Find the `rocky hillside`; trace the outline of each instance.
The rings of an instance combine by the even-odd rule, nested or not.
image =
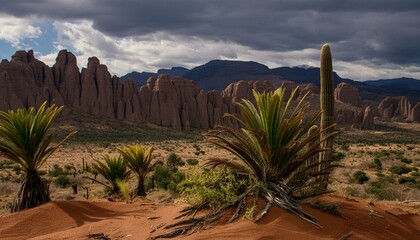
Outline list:
[[[70,52],[63,50],[58,53],[55,64],[51,67],[34,58],[33,52],[18,51],[12,57],[11,61],[3,60],[0,65],[0,110],[15,109],[20,107],[39,106],[46,100],[49,104],[65,105],[64,115],[71,114],[87,113],[95,117],[104,117],[143,123],[151,123],[180,130],[193,128],[208,129],[220,124],[237,127],[236,122],[228,118],[223,118],[224,113],[238,113],[238,109],[235,103],[243,98],[252,99],[252,90],[263,91],[270,91],[276,89],[276,81],[240,81],[230,84],[222,91],[205,91],[196,86],[196,82],[180,77],[171,77],[165,74],[148,78],[145,85],[139,87],[131,78],[123,82],[119,77],[111,75],[105,65],[101,64],[98,58],[94,57],[89,58],[87,66],[79,70],[76,57]],[[337,123],[343,126],[350,126],[363,129],[373,129],[373,117],[377,110],[361,105],[358,89],[350,85],[340,84],[336,90],[336,115]],[[309,91],[313,95],[308,98],[313,107],[310,109],[315,110],[319,108],[318,87],[314,84],[303,84],[300,88],[300,95]],[[404,112],[399,110],[391,114],[384,115],[381,107],[379,116],[396,117],[401,112],[412,121],[420,121],[417,116],[419,104],[414,107],[408,105],[404,107]],[[282,80],[282,85],[289,89],[296,87],[297,83]],[[257,68],[264,67],[252,63],[248,63]]]
[[[289,80],[298,83],[312,83],[319,86],[320,78],[319,68],[283,67],[270,69],[265,65],[255,62],[220,60],[213,60],[203,65],[198,66],[190,70],[181,67],[182,71],[174,71],[175,68],[165,70],[168,72],[161,72],[166,69],[159,70],[157,73],[143,72],[142,73],[134,72],[130,73],[120,78],[123,80],[130,78],[134,79],[139,85],[144,85],[148,77],[153,76],[157,76],[161,73],[167,73],[171,76],[181,76],[195,81],[198,87],[204,90],[223,90],[231,83],[241,80],[270,80],[275,86],[280,86],[284,80]],[[334,72],[334,76],[335,86],[343,82],[350,84],[358,88],[361,98],[366,101],[379,102],[387,96],[405,96],[413,103],[420,101],[420,80],[407,78],[389,79],[360,82],[349,79],[341,78],[338,74]]]

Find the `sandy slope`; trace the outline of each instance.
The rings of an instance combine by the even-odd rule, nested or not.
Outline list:
[[[208,230],[182,237],[182,239],[261,239],[337,239],[352,231],[355,233],[349,239],[417,239],[420,235],[420,222],[419,207],[409,207],[395,203],[375,202],[373,206],[363,199],[349,199],[333,196],[323,197],[322,201],[339,203],[342,216],[333,216],[305,205],[305,209],[310,213],[316,216],[323,227],[319,229],[308,223],[278,208],[272,208],[263,220],[257,223],[246,220],[236,222],[232,224],[224,224],[223,220]],[[55,201],[36,208],[0,217],[0,239],[87,239],[88,233],[105,233],[113,239],[145,239],[157,233],[164,233],[160,228],[151,235],[150,231],[160,225],[170,223],[183,206],[148,202],[137,202],[130,204],[102,201]],[[150,217],[159,217],[155,219],[147,219]]]

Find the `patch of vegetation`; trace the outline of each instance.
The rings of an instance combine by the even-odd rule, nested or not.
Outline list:
[[[110,195],[119,193],[120,189],[117,184],[117,180],[124,181],[128,181],[131,176],[131,172],[127,169],[127,165],[122,157],[115,157],[105,156],[102,161],[96,160],[92,165],[92,169],[96,171],[107,180],[109,184],[102,183],[96,180],[99,183],[105,186]]]
[[[390,172],[400,175],[408,173],[412,171],[412,169],[411,168],[404,165],[395,165],[397,166],[393,166],[390,168]]]
[[[63,168],[58,165],[59,164],[54,164],[53,167],[53,169],[48,172],[48,175],[51,177],[57,177],[61,175],[66,175],[66,174],[63,169]]]
[[[374,161],[375,168],[378,170],[382,170],[382,163],[380,159],[379,158],[375,158]]]
[[[365,172],[361,171],[356,171],[358,172],[354,173],[353,178],[356,182],[360,184],[364,184],[365,182],[369,181],[369,177],[367,176]]]
[[[350,149],[348,144],[347,143],[343,143],[345,144],[340,145],[340,148],[345,151],[349,151]]]
[[[197,165],[199,161],[196,159],[187,159],[186,161],[188,165],[193,166]]]
[[[182,160],[181,157],[174,153],[170,153],[168,157],[166,162],[168,166],[172,168],[176,168],[180,166],[184,166],[185,165],[185,161]]]
[[[333,160],[338,161],[345,158],[346,156],[344,153],[340,152],[333,152]]]
[[[21,166],[17,165],[14,165],[12,169],[13,169],[13,170],[16,175],[21,175],[19,174],[23,171],[22,170]]]
[[[169,190],[171,194],[176,194],[178,193],[177,186],[179,183],[185,179],[185,173],[172,166],[170,166],[163,164],[157,164],[154,169],[153,172],[153,177],[157,187],[162,189]]]
[[[393,188],[389,186],[386,182],[382,181],[378,180],[380,181],[370,181],[369,186],[367,190],[367,193],[373,194],[374,196],[380,200],[394,200],[398,199],[400,194]]]
[[[178,187],[179,191],[181,197],[191,204],[199,204],[207,201],[209,206],[213,209],[228,204],[232,204],[236,202],[238,195],[248,188],[252,188],[256,190],[262,185],[256,180],[251,178],[237,178],[237,176],[225,168],[219,168],[208,172],[200,172],[196,171],[191,173],[186,180],[180,183]]]
[[[414,162],[413,161],[409,159],[405,158],[403,158],[402,157],[401,162],[409,164]]]
[[[416,183],[416,179],[412,177],[401,177],[398,182],[400,183],[398,184],[411,183]]]
[[[66,119],[62,119],[63,125],[72,125],[79,133],[72,138],[71,138],[68,144],[95,144],[104,147],[110,146],[111,143],[119,143],[130,144],[134,142],[140,142],[144,143],[151,142],[162,142],[176,140],[182,140],[194,142],[202,141],[203,136],[194,132],[176,131],[172,129],[163,131],[155,128],[151,128],[145,125],[112,119],[106,119],[94,118],[88,115],[81,114],[76,117],[66,117]],[[102,131],[97,130],[99,127],[106,130]],[[63,134],[60,130],[58,133],[59,137]]]
[[[60,175],[54,179],[53,182],[55,185],[61,188],[65,188],[69,186],[71,183],[71,181],[67,175]]]

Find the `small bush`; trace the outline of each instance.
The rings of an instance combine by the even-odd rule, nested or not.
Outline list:
[[[17,176],[18,175],[21,173],[22,169],[19,165],[15,165],[13,166],[13,170]]]
[[[116,183],[120,190],[123,196],[126,203],[128,203],[130,200],[130,190],[129,185],[127,180],[122,180],[118,179],[117,178]]]
[[[366,174],[365,172],[361,171],[356,171],[358,172],[354,173],[353,178],[357,183],[362,184],[363,184],[369,180],[369,178]]]
[[[340,152],[334,152],[333,155],[333,160],[338,161],[345,158],[346,156],[344,153]]]
[[[390,169],[391,172],[396,174],[400,175],[408,173],[412,171],[411,168],[408,167],[404,165],[398,165],[396,166],[392,166]]]
[[[179,166],[184,166],[185,164],[185,163],[178,155],[174,153],[170,153],[167,159],[167,162],[166,162],[169,167],[176,168]]]
[[[412,160],[405,158],[401,159],[401,162],[406,163],[408,164],[414,162]]]
[[[188,165],[194,166],[197,165],[199,161],[196,159],[187,159],[186,161]]]
[[[178,192],[178,187],[177,189],[178,184],[184,180],[185,180],[185,173],[182,171],[178,170],[175,168],[159,164],[161,165],[156,165],[153,174],[156,186],[156,187],[167,190],[172,194],[177,194]],[[150,189],[151,183],[152,185],[150,178],[147,184]]]
[[[61,175],[64,175],[64,171],[63,170],[59,165],[55,164],[53,165],[53,169],[49,171],[48,175],[52,177],[57,177]]]
[[[167,188],[171,194],[175,194],[176,196],[179,192],[178,191],[178,186],[181,182],[185,180],[185,173],[182,171],[177,171],[170,176],[170,180],[168,186],[167,184]]]
[[[340,146],[342,150],[347,151],[349,151],[349,145],[348,144],[344,144]]]
[[[207,201],[212,209],[226,204],[231,204],[235,202],[238,195],[248,188],[258,189],[262,186],[257,180],[246,178],[239,178],[229,171],[221,168],[218,168],[211,171],[205,172],[194,172],[189,175],[187,179],[178,185],[178,189],[181,197],[191,204],[198,204]]]
[[[389,187],[386,183],[378,181],[371,181],[367,190],[367,194],[368,193],[372,194],[380,200],[397,200],[400,194],[394,189]]]
[[[375,168],[378,170],[382,170],[382,163],[380,159],[379,158],[375,158],[374,161]]]
[[[413,173],[412,171],[411,176],[417,177],[420,177],[420,172],[416,171],[414,172]]]
[[[67,175],[59,175],[58,177],[53,180],[54,184],[61,188],[65,188],[69,186],[71,183],[71,182]]]
[[[170,181],[170,176],[172,175],[173,171],[171,168],[166,165],[158,164],[160,165],[156,165],[154,170],[153,173],[154,178],[156,185],[156,187],[164,189],[167,189],[167,187]]]
[[[401,184],[408,183],[416,183],[416,180],[412,177],[401,177],[398,182]]]

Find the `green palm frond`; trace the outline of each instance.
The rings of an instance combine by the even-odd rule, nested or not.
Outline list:
[[[128,170],[125,162],[122,157],[115,157],[105,156],[103,161],[99,160],[95,160],[95,163],[92,164],[92,168],[105,178],[111,185],[110,190],[111,190],[111,194],[119,192],[120,190],[117,184],[117,180],[124,181],[129,181],[131,174]]]
[[[35,108],[12,110],[6,112],[0,111],[0,116],[3,118],[0,122],[0,155],[5,157],[19,164],[26,172],[37,171],[45,162],[58,148],[61,145],[76,132],[72,132],[63,140],[54,146],[50,146],[56,135],[52,134],[47,135],[49,129],[63,107],[57,108],[54,105],[46,109],[46,102],[35,112]]]
[[[232,153],[239,158],[241,164],[212,159],[210,161],[209,165],[224,165],[238,172],[248,172],[264,183],[281,181],[288,185],[298,188],[300,184],[312,177],[308,172],[317,167],[322,163],[318,163],[310,168],[305,168],[308,159],[326,150],[320,148],[320,143],[335,136],[337,132],[327,135],[324,139],[320,139],[320,130],[308,135],[308,131],[319,119],[321,112],[319,111],[305,119],[309,106],[305,101],[306,95],[294,102],[298,89],[294,89],[287,100],[285,96],[285,88],[280,88],[273,92],[254,93],[256,105],[247,99],[238,104],[241,111],[241,116],[227,115],[236,119],[242,127],[238,130],[225,126],[220,126],[206,134],[208,141]],[[248,171],[243,170],[245,166]]]
[[[42,180],[37,172],[45,162],[67,139],[77,132],[72,132],[60,142],[54,145],[52,143],[56,135],[53,133],[49,134],[48,132],[63,107],[57,107],[54,105],[48,108],[46,102],[37,110],[32,107],[6,111],[8,112],[0,111],[0,155],[20,165],[25,173],[22,183],[12,207],[12,211],[17,211],[34,206],[49,201],[49,193],[46,185]]]
[[[141,144],[137,144],[129,146],[122,148],[117,148],[118,153],[119,152],[129,168],[137,175],[138,179],[137,195],[141,196],[145,196],[146,194],[144,189],[144,185],[147,174],[151,171],[153,166],[152,161],[152,154],[154,150],[152,146],[144,149]]]

